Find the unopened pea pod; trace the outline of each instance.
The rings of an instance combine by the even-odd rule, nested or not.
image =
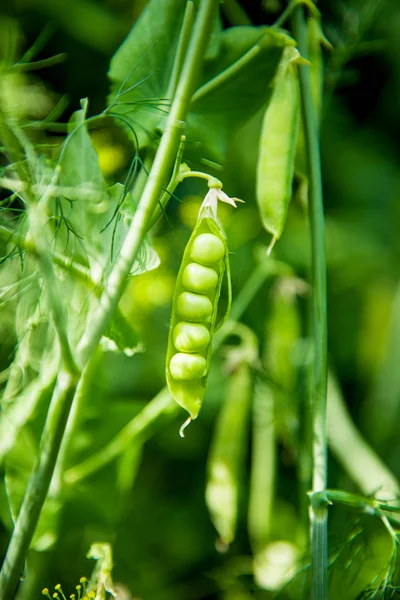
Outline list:
[[[258,164],[257,169],[256,196],[264,228],[277,239],[281,236],[285,223],[288,207],[292,194],[292,185],[294,173],[295,155],[299,127],[300,105],[299,87],[296,62],[301,60],[296,49],[289,47],[284,52],[277,73],[272,96],[264,117],[260,139]]]
[[[215,426],[208,462],[208,473],[206,489],[206,501],[211,519],[219,535],[220,541],[227,546],[233,541],[236,531],[239,500],[239,493],[245,468],[246,451],[247,447],[246,438],[248,426],[252,392],[252,377],[251,368],[247,362],[241,362],[231,376],[228,384],[226,396]]]
[[[274,401],[273,392],[270,386],[265,382],[258,380],[255,385],[253,402],[251,470],[248,515],[248,531],[250,543],[255,556],[264,549],[267,544],[271,541],[272,519],[275,491],[276,451]]]
[[[226,267],[228,278],[228,305],[226,317],[229,311],[231,300],[227,240],[222,226],[217,215],[217,204],[219,199],[235,206],[234,201],[228,198],[220,189],[211,188],[200,209],[196,225],[185,249],[175,288],[166,362],[166,377],[168,386],[177,403],[188,411],[190,415],[188,422],[198,416],[205,392],[211,357],[212,339],[216,326],[217,312],[224,272]]]

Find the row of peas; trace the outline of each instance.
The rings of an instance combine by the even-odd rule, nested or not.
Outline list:
[[[181,429],[181,435],[186,424],[197,417],[203,400],[210,364],[213,334],[215,330],[218,305],[225,268],[227,266],[228,282],[228,314],[230,301],[230,290],[227,240],[217,214],[218,200],[236,206],[234,199],[229,198],[218,186],[209,190],[200,209],[197,222],[184,253],[175,288],[166,363],[166,376],[169,389],[177,402],[190,413],[190,417]]]
[[[213,303],[219,279],[219,274],[213,267],[218,267],[225,255],[225,247],[222,241],[212,233],[201,233],[193,242],[190,253],[191,262],[183,269],[182,282],[183,290],[177,298],[177,315],[184,320],[177,323],[173,331],[173,342],[177,352],[170,361],[170,373],[175,380],[185,381],[202,378],[206,373],[207,366],[206,353],[211,340],[210,329],[210,322],[213,316]]]

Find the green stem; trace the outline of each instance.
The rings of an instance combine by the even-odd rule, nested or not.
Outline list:
[[[312,301],[314,346],[313,365],[312,413],[313,427],[313,475],[312,488],[313,492],[321,492],[327,487],[327,440],[326,417],[327,375],[327,316],[326,283],[326,266],[324,232],[324,217],[318,127],[312,97],[312,86],[309,66],[299,64],[299,76],[309,180],[309,212],[311,235],[312,261]],[[328,585],[327,511],[324,507],[316,513],[311,504],[312,600],[326,600]],[[307,28],[303,9],[300,5],[293,14],[293,30],[301,55],[308,59]]]
[[[314,4],[312,0],[292,0],[278,18],[274,23],[272,27],[278,28],[282,27],[285,22],[290,18],[295,10],[302,5],[303,5],[309,9],[312,14],[319,15],[318,10]]]
[[[118,303],[126,285],[130,270],[138,252],[167,179],[172,170],[185,124],[186,117],[196,82],[198,70],[204,54],[216,5],[216,0],[202,0],[195,24],[193,34],[167,122],[166,128],[163,135],[139,205],[135,214],[118,258],[111,273],[106,282],[104,292],[100,300],[100,304],[78,346],[77,351],[78,360],[81,365],[85,364],[93,353],[99,342],[107,324]]]
[[[192,99],[193,103],[199,101],[203,97],[218,89],[221,85],[234,78],[237,74],[241,72],[246,65],[257,56],[261,50],[260,44],[265,37],[261,37],[259,41],[250,48],[246,53],[230,66],[199,88],[194,94]]]
[[[230,23],[234,26],[251,26],[252,22],[248,15],[239,3],[238,0],[224,0],[222,7],[223,12],[226,17]]]
[[[22,573],[24,561],[37,525],[42,507],[45,501],[56,462],[60,445],[70,409],[77,386],[77,377],[63,370],[59,375],[47,417],[41,440],[37,461],[29,480],[23,503],[18,516],[3,564],[0,575],[0,600],[8,600],[12,598],[19,579]]]
[[[193,0],[188,0],[187,2],[176,53],[168,88],[167,99],[173,99],[178,83],[188,46],[193,25],[194,15],[195,13]]]
[[[86,478],[108,464],[126,450],[131,444],[134,439],[142,442],[149,438],[151,427],[159,418],[159,417],[167,412],[173,414],[177,412],[178,406],[173,402],[168,389],[164,387],[141,412],[130,421],[102,450],[75,466],[66,471],[64,475],[64,480],[66,484],[72,485]]]

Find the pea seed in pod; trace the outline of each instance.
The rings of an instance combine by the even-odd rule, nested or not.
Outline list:
[[[177,313],[183,320],[198,322],[208,322],[212,316],[213,306],[209,298],[203,295],[187,292],[183,292],[178,296],[177,303]]]
[[[184,270],[182,277],[182,284],[187,289],[198,293],[207,292],[215,288],[218,283],[218,275],[215,270],[197,263],[189,263]]]
[[[175,348],[181,352],[191,353],[192,352],[197,352],[208,345],[210,341],[210,333],[206,326],[199,323],[179,322],[175,327],[173,331],[173,341]]]
[[[201,379],[203,377],[206,370],[206,359],[202,356],[198,354],[194,354],[178,353],[173,356],[170,362],[170,373],[175,380],[185,381],[197,379]]]
[[[194,239],[190,254],[191,259],[203,265],[209,266],[219,263],[225,255],[225,247],[223,242],[216,236],[210,233],[204,233],[199,235]]]

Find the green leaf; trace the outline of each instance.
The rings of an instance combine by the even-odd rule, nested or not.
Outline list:
[[[86,120],[86,115],[88,107],[88,100],[84,99],[80,101],[82,109],[74,113],[69,122],[69,129],[70,133],[63,146],[60,158],[61,173],[60,180],[61,185],[76,186],[89,185],[100,192],[104,192],[105,184],[99,165],[98,157],[87,131]]]
[[[215,33],[211,37],[202,72],[199,79],[201,84],[194,96],[187,122],[187,138],[186,153],[192,159],[206,158],[223,163],[229,138],[236,129],[267,101],[271,92],[271,84],[284,47],[296,44],[288,35],[265,27],[233,27],[221,32],[216,21]],[[164,128],[170,100],[166,97],[179,33],[180,17],[185,4],[179,0],[151,0],[143,14],[111,61],[109,76],[112,82],[111,94],[108,103],[108,113],[119,116],[121,125],[134,131],[138,147],[143,147],[156,138],[156,130]]]
[[[140,148],[154,139],[156,128],[162,125],[168,109],[167,93],[186,0],[151,0],[125,40],[111,60],[109,75],[112,83],[110,96],[108,100],[108,113],[115,114],[125,119],[135,133]]]
[[[64,144],[60,157],[61,174],[60,184],[70,190],[70,195],[64,192],[63,213],[68,220],[69,227],[80,237],[80,244],[74,246],[74,252],[85,262],[89,262],[93,280],[99,281],[120,251],[135,211],[135,207],[132,197],[123,185],[119,183],[111,187],[107,187],[100,170],[99,161],[88,132],[85,117],[88,102],[82,101],[82,110],[75,112],[70,122],[75,126]],[[159,258],[147,237],[142,244],[137,260],[131,271],[131,275],[136,275],[155,268],[159,265]],[[60,252],[65,252],[65,239],[58,239]]]
[[[54,379],[50,380],[46,385],[38,378],[30,383],[18,396],[2,409],[0,416],[0,463],[16,442],[20,432],[24,426],[33,416],[37,408],[42,402],[45,403],[49,401],[54,387]]]
[[[134,355],[135,353],[143,351],[143,346],[137,333],[131,325],[125,318],[121,312],[117,310],[110,322],[102,338],[102,346],[103,350],[118,350],[125,353],[129,357]]]

